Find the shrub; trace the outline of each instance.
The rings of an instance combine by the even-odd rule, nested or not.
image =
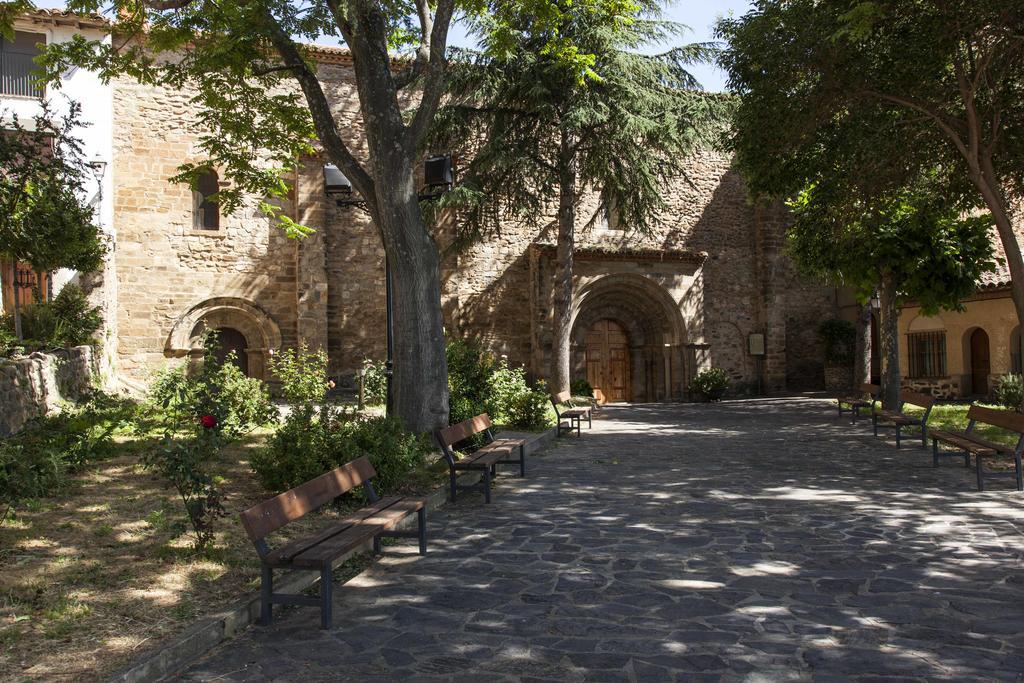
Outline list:
[[[6,321],[0,318],[0,358],[8,357],[25,352],[24,347],[17,339],[7,326]]]
[[[292,488],[336,467],[366,455],[376,470],[375,489],[382,495],[395,491],[412,471],[421,465],[429,449],[422,439],[405,431],[398,419],[390,417],[355,418],[326,409],[315,415],[294,412],[270,439],[267,446],[253,456],[251,465],[262,485],[272,491],[279,492]],[[362,494],[357,491],[353,495],[358,497]]]
[[[328,358],[323,350],[310,351],[303,340],[297,349],[288,349],[270,358],[270,368],[281,383],[282,394],[288,402],[295,406],[322,403],[329,389],[327,374]]]
[[[223,362],[216,357],[219,346],[215,332],[209,332],[204,339],[204,360],[202,370],[194,376],[189,377],[184,368],[166,370],[158,375],[151,387],[148,399],[150,404],[160,408],[166,429],[191,431],[203,415],[211,415],[215,420],[214,431],[226,438],[234,438],[276,418],[276,410],[270,402],[266,385],[259,380],[246,377],[232,361],[231,353]]]
[[[386,365],[384,361],[374,361],[370,359],[364,359],[362,369],[363,375],[364,397],[368,405],[381,405],[385,404],[387,395],[387,380]]]
[[[691,391],[699,393],[711,401],[715,401],[720,400],[730,385],[731,381],[726,371],[720,368],[709,368],[698,373],[693,379],[690,386]]]
[[[80,288],[72,284],[67,284],[51,302],[39,302],[25,307],[21,314],[23,338],[27,340],[26,346],[34,349],[67,347],[97,343],[93,336],[103,323],[99,308],[90,306],[87,298]]]
[[[176,490],[183,503],[187,517],[195,535],[195,546],[197,550],[204,550],[214,538],[214,525],[217,519],[227,515],[223,505],[223,493],[217,479],[208,471],[209,463],[215,460],[221,444],[214,421],[196,426],[193,433],[185,439],[169,432],[165,434],[159,448],[147,451],[143,457],[143,466],[155,471]]]
[[[585,379],[579,378],[574,380],[570,384],[570,391],[573,396],[578,396],[592,398],[594,394],[593,386]]]
[[[848,321],[836,319],[822,321],[818,329],[818,335],[824,346],[824,354],[826,365],[835,366],[853,365],[856,351],[856,327]]]
[[[449,410],[451,423],[456,423],[490,410],[489,399],[491,388],[490,380],[496,369],[495,359],[474,342],[449,338],[446,349],[449,379]]]
[[[77,405],[65,406],[60,413],[36,419],[17,435],[0,440],[0,521],[8,506],[16,505],[20,500],[51,495],[59,491],[68,483],[70,475],[91,463],[112,456],[117,450],[112,436],[119,430],[132,424],[137,415],[137,406],[131,401],[95,391],[88,399]]]
[[[1020,412],[1024,412],[1024,375],[1010,374],[1001,377],[998,381],[993,391],[996,402],[1006,408]]]
[[[542,429],[551,423],[548,411],[548,398],[546,392],[535,390],[529,386],[523,367],[510,367],[504,358],[496,364],[489,380],[490,390],[485,401],[487,411],[494,422],[511,427],[530,430]]]

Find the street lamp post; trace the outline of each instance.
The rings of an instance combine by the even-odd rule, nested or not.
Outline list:
[[[394,333],[393,328],[393,298],[390,259],[385,255],[386,302],[386,326],[387,356],[385,364],[386,390],[386,415],[392,415],[394,408],[393,383],[392,384],[393,368]]]

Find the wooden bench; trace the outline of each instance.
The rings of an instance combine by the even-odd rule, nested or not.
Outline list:
[[[857,421],[861,408],[869,408],[873,409],[876,402],[881,391],[881,387],[873,384],[861,384],[859,388],[860,395],[843,397],[837,398],[838,416],[842,417],[843,413],[849,411],[852,415],[852,424]],[[844,404],[850,407],[845,409]]]
[[[556,435],[560,437],[563,431],[572,432],[574,428],[580,436],[582,418],[588,419],[588,428],[592,428],[592,406],[577,406],[567,405],[572,397],[570,392],[566,391],[550,396],[550,400],[556,414]]]
[[[896,437],[896,447],[901,448],[901,429],[908,427],[918,427],[921,431],[921,440],[922,448],[927,448],[927,421],[936,399],[930,395],[907,391],[901,391],[898,408],[894,411],[878,409],[873,409],[872,415],[874,435],[878,436],[878,428],[894,428]],[[907,403],[924,409],[923,414],[919,417],[908,416],[902,410]]]
[[[332,561],[372,539],[374,552],[380,553],[380,537],[418,537],[420,554],[426,554],[425,501],[421,499],[396,496],[378,498],[371,481],[377,474],[368,459],[363,457],[333,470],[242,512],[241,521],[262,562],[260,623],[266,625],[272,622],[272,604],[319,606],[321,610],[321,626],[326,629],[332,626]],[[361,484],[370,504],[354,512],[314,535],[291,541],[276,549],[271,549],[265,540],[268,535],[328,503]],[[273,593],[273,569],[290,569],[320,571],[320,596]],[[418,514],[418,531],[402,532],[394,530],[397,524],[413,513]]]
[[[458,490],[483,490],[486,504],[491,502],[491,484],[493,477],[497,477],[497,464],[519,464],[521,477],[526,475],[525,449],[526,441],[522,439],[495,439],[491,431],[492,423],[487,413],[475,417],[436,431],[435,437],[450,468],[450,500],[455,503]],[[483,445],[461,459],[456,457],[452,447],[471,438],[481,433],[485,440]],[[482,480],[479,484],[467,485],[458,483],[458,472],[482,470]]]
[[[933,446],[933,466],[938,467],[940,457],[963,457],[965,467],[970,467],[970,456],[975,455],[977,486],[979,491],[984,491],[984,472],[983,459],[989,457],[1013,456],[1015,465],[1015,472],[988,472],[993,476],[1015,476],[1017,489],[1024,492],[1024,475],[1022,475],[1022,451],[1024,451],[1024,415],[1012,411],[991,409],[972,404],[967,415],[969,421],[966,430],[962,432],[952,432],[934,429],[931,434]],[[976,423],[994,426],[1019,435],[1016,448],[977,437],[974,433]],[[955,447],[955,451],[940,451],[939,442]]]

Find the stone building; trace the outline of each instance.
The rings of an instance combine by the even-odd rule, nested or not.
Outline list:
[[[118,79],[112,83],[111,180],[116,247],[112,259],[116,289],[116,337],[108,340],[122,377],[144,381],[154,369],[196,354],[202,330],[216,327],[249,375],[268,378],[267,355],[302,341],[328,351],[332,375],[349,382],[365,358],[382,358],[385,350],[385,299],[383,253],[376,229],[359,209],[338,206],[324,192],[323,159],[310,157],[299,164],[288,212],[317,231],[302,241],[290,240],[250,202],[237,215],[224,215],[206,197],[227,182],[212,170],[194,190],[166,182],[180,164],[201,159],[199,125],[188,93]],[[741,393],[820,388],[822,381],[822,357],[816,331],[818,322],[838,311],[834,289],[799,281],[783,251],[784,211],[752,201],[726,155],[709,151],[693,157],[688,178],[668,190],[669,208],[657,233],[641,239],[613,221],[579,232],[574,305],[573,364],[577,376],[587,377],[613,400],[656,401],[684,399],[689,380],[700,369],[716,365],[729,371]],[[545,376],[550,359],[553,244],[547,230],[510,225],[464,252],[446,254],[443,265],[443,302],[448,333],[477,339],[536,376]],[[345,50],[322,48],[317,51],[321,78],[355,150],[363,149],[351,63]],[[436,235],[443,248],[449,243],[451,226],[442,226]]]
[[[1022,374],[1022,344],[1020,327],[1011,294],[1009,270],[1003,263],[995,273],[986,274],[979,284],[977,292],[961,301],[962,310],[941,312],[927,317],[913,300],[901,307],[899,320],[900,368],[905,387],[931,394],[939,398],[982,398],[990,396],[1001,376],[1011,373]],[[856,318],[857,304],[847,295],[841,295],[840,306],[841,316],[851,321]],[[877,320],[873,320],[873,334],[872,374],[876,381],[880,375],[877,338]],[[996,251],[1002,259],[1002,250],[997,238],[993,238]]]

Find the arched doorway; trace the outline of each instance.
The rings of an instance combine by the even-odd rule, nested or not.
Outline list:
[[[631,273],[603,275],[582,283],[574,298],[571,369],[573,378],[585,378],[602,391],[607,401],[648,402],[679,400],[682,396],[695,363],[687,357],[686,332],[679,306],[663,285],[648,277]]]
[[[281,335],[278,325],[267,313],[253,302],[233,297],[218,297],[205,300],[189,308],[175,323],[165,343],[165,354],[169,357],[187,357],[193,366],[201,362],[203,356],[202,339],[206,330],[219,330],[223,355],[234,349],[239,367],[250,377],[266,380],[270,379],[266,359],[273,351],[281,348]]]
[[[596,389],[600,389],[608,402],[626,402],[632,397],[629,378],[629,338],[622,326],[610,319],[601,319],[592,324],[586,334],[585,345],[587,380]]]
[[[248,350],[248,343],[245,336],[237,329],[226,327],[216,329],[219,345],[216,355],[219,362],[223,364],[228,358],[233,352],[233,362],[245,375],[249,376]]]
[[[970,334],[970,366],[972,386],[972,393],[986,396],[989,392],[989,377],[991,369],[989,338],[983,328],[977,328]]]

